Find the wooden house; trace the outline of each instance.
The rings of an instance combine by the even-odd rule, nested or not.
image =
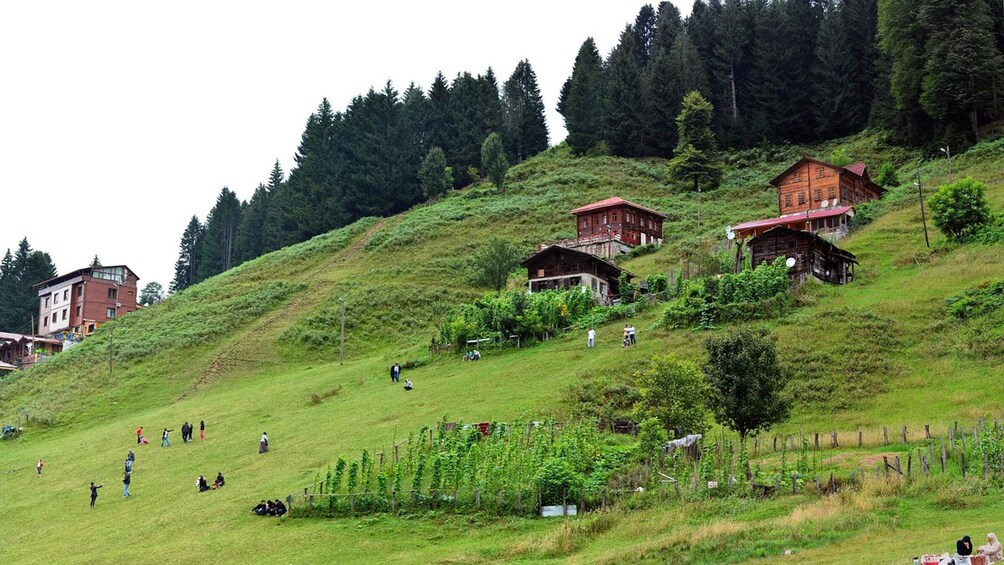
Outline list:
[[[37,336],[0,332],[0,364],[16,369],[28,367],[43,361],[50,356],[61,352],[65,345],[60,339],[45,338]]]
[[[528,269],[529,289],[531,293],[554,289],[568,289],[578,287],[589,289],[599,303],[608,303],[619,294],[619,280],[622,272],[634,279],[634,275],[595,255],[576,249],[568,248],[553,244],[525,260],[522,265]]]
[[[60,332],[69,332],[83,336],[93,333],[101,323],[137,309],[138,289],[138,277],[125,265],[111,266],[87,267],[35,284],[39,299],[39,316],[37,320],[37,331],[39,335],[50,336]]]
[[[750,251],[751,264],[755,266],[765,263],[771,263],[778,257],[795,260],[789,271],[789,277],[796,283],[802,283],[807,277],[812,276],[824,282],[836,284],[844,284],[854,279],[854,267],[857,263],[855,256],[812,232],[791,229],[786,227],[774,227],[749,240],[747,244]]]
[[[871,180],[866,165],[859,163],[841,167],[808,157],[804,157],[770,181],[778,190],[778,217],[742,223],[731,227],[739,239],[756,236],[775,227],[829,234],[834,240],[846,234],[854,214],[853,207],[857,204],[882,197],[884,189]]]
[[[655,210],[631,202],[618,197],[612,197],[571,210],[570,214],[576,217],[577,235],[575,239],[539,245],[537,250],[541,250],[550,245],[558,245],[568,248],[574,248],[600,257],[611,258],[619,254],[629,252],[633,247],[649,244],[661,244],[663,240],[663,222],[667,216]]]

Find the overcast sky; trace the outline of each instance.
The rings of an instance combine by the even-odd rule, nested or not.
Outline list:
[[[153,280],[169,286],[182,230],[193,213],[204,220],[222,186],[229,186],[243,201],[265,180],[276,158],[287,173],[306,120],[324,96],[342,110],[353,96],[391,80],[400,91],[412,80],[426,90],[439,69],[450,79],[465,69],[477,74],[491,66],[502,83],[521,59],[531,60],[546,104],[552,145],[564,139],[563,122],[554,110],[560,86],[570,73],[576,51],[586,37],[593,36],[605,57],[644,2],[578,0],[320,2],[79,2],[63,2],[0,2],[0,245],[0,254],[26,236],[34,248],[50,252],[60,273],[86,266],[96,253],[106,265],[126,263],[141,277],[141,286]],[[674,1],[686,15],[692,2]]]

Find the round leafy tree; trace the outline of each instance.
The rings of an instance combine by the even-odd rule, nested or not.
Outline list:
[[[991,213],[985,195],[986,185],[968,177],[955,182],[944,185],[930,198],[929,204],[934,224],[952,240],[964,240],[980,232],[991,219]]]

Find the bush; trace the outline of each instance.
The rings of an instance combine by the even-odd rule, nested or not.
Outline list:
[[[882,165],[878,174],[875,180],[876,183],[885,188],[889,188],[897,186],[901,184],[898,178],[895,167],[891,163],[887,162]]]
[[[986,185],[969,177],[940,187],[928,201],[934,225],[951,239],[958,240],[965,240],[980,232],[990,223],[991,214],[985,195]]]
[[[762,264],[753,269],[747,268],[736,274],[727,274],[717,278],[707,278],[702,280],[678,282],[676,299],[670,302],[663,314],[663,324],[670,327],[698,326],[707,329],[720,322],[770,318],[783,315],[792,304],[787,269],[783,257],[779,257],[770,265]]]
[[[702,372],[694,363],[680,360],[673,355],[653,356],[648,366],[635,374],[635,378],[640,394],[640,400],[636,403],[634,411],[639,419],[656,418],[666,431],[672,433],[676,437],[696,433],[704,433],[708,427],[708,410],[704,402],[708,392]]]
[[[575,471],[569,463],[563,459],[553,457],[546,460],[540,467],[535,480],[536,486],[540,492],[542,504],[547,505],[560,504],[564,501],[576,501],[579,497],[579,493],[583,483],[583,478],[581,474]]]

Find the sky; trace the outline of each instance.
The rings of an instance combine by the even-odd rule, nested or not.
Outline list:
[[[224,185],[245,201],[267,177],[276,158],[288,173],[307,118],[325,96],[340,111],[354,96],[391,80],[400,92],[412,81],[427,90],[438,70],[450,79],[463,70],[481,74],[491,65],[501,84],[521,59],[528,59],[535,70],[546,107],[552,145],[564,140],[563,122],[554,109],[562,83],[569,76],[577,49],[587,37],[593,37],[605,58],[644,2],[578,0],[299,2],[193,2],[80,1],[0,2],[0,177],[0,253],[27,237],[33,248],[49,252],[61,274],[88,265],[96,253],[104,265],[128,264],[139,277],[141,286],[154,280],[169,287],[181,235],[192,214],[204,219]],[[673,1],[685,16],[692,2]]]

